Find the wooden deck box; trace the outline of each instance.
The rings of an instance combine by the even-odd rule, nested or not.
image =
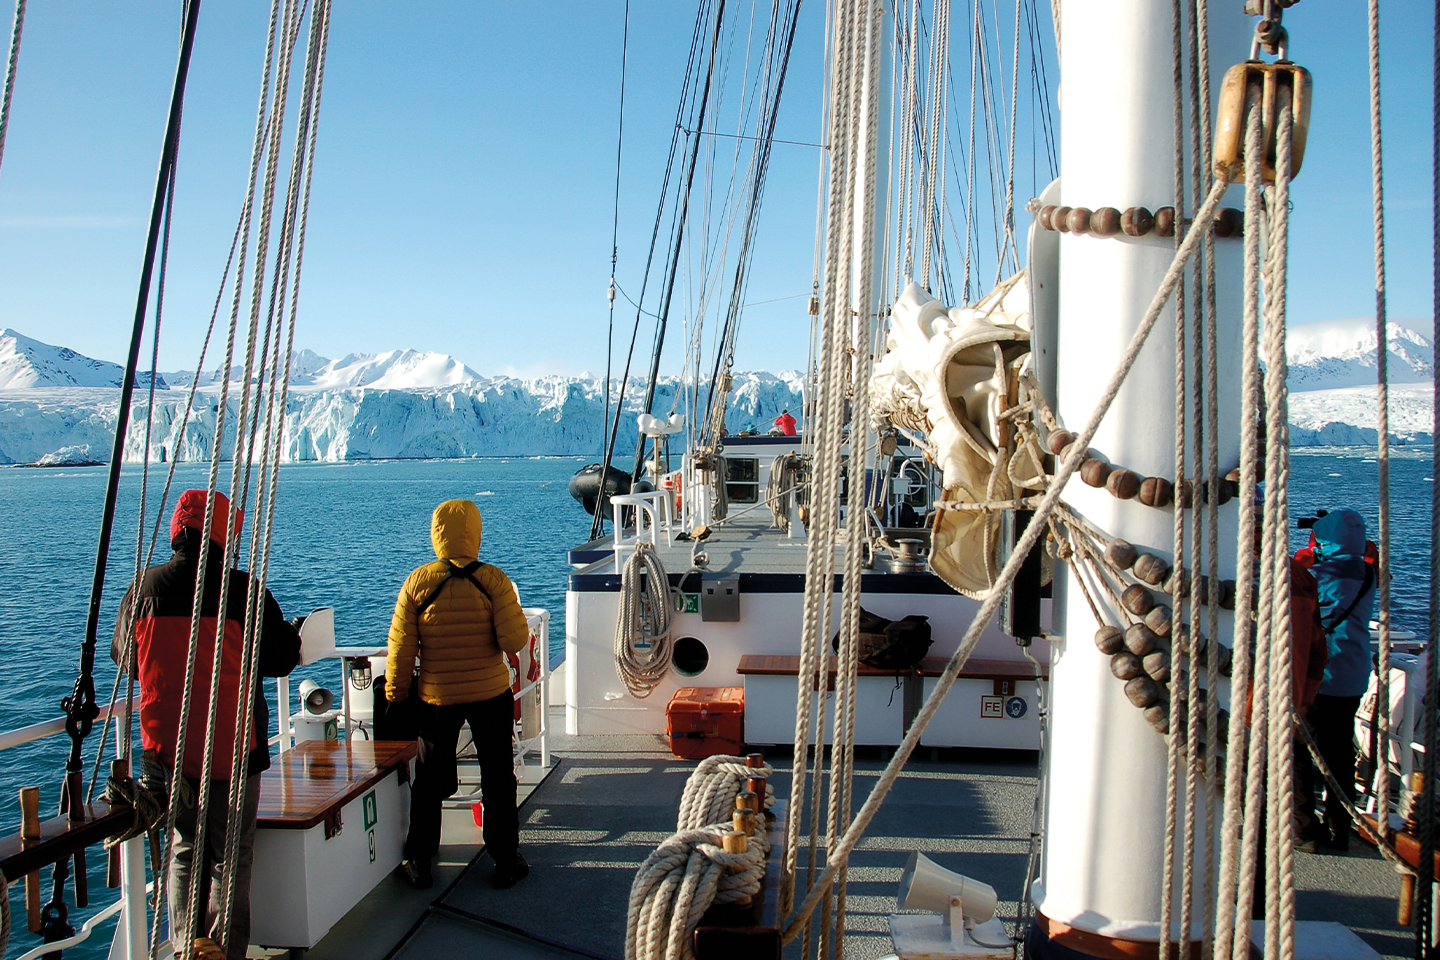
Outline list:
[[[401,860],[409,813],[409,761],[415,754],[415,742],[323,741],[305,741],[280,754],[262,777],[251,889],[251,942],[268,947],[313,948],[332,926],[392,871]]]

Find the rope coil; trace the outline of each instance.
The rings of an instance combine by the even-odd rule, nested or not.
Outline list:
[[[673,654],[671,639],[674,615],[681,595],[670,586],[668,576],[653,546],[641,542],[623,566],[614,650],[617,674],[632,695],[639,699],[647,698],[668,674]]]

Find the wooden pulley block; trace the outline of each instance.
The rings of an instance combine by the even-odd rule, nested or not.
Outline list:
[[[1261,87],[1261,116],[1263,145],[1262,176],[1267,183],[1273,183],[1276,176],[1276,148],[1279,106],[1288,101],[1293,119],[1290,176],[1295,177],[1301,168],[1308,132],[1313,83],[1310,71],[1292,62],[1282,60],[1277,62],[1246,61],[1231,67],[1225,74],[1216,111],[1216,126],[1213,152],[1215,177],[1234,183],[1244,182],[1245,110],[1248,89],[1255,83]]]
[[[1136,623],[1127,628],[1124,634],[1125,647],[1132,653],[1142,658],[1157,648],[1159,644],[1159,638],[1143,623]]]
[[[1113,470],[1112,466],[1102,459],[1091,457],[1082,463],[1079,471],[1083,482],[1092,487],[1099,488],[1105,487]]]
[[[1139,556],[1139,552],[1133,544],[1118,537],[1106,546],[1106,560],[1121,570],[1129,569],[1133,566]]]
[[[1169,681],[1171,677],[1171,663],[1169,654],[1162,650],[1157,649],[1146,655],[1141,662],[1146,674],[1159,683],[1164,683]]]
[[[1167,637],[1171,634],[1172,626],[1172,616],[1170,607],[1162,604],[1157,604],[1144,616],[1144,622],[1157,636]]]
[[[1128,681],[1144,673],[1141,659],[1128,651],[1122,651],[1112,656],[1111,665],[1112,674],[1119,679]]]
[[[1135,706],[1144,709],[1154,705],[1160,700],[1160,692],[1157,684],[1148,676],[1141,674],[1127,681],[1125,688],[1126,696]]]
[[[1136,560],[1132,569],[1136,577],[1153,586],[1159,586],[1169,574],[1170,568],[1168,563],[1156,555],[1149,553],[1140,553]]]
[[[1138,617],[1144,617],[1157,604],[1150,590],[1137,584],[1132,584],[1121,594],[1121,603],[1130,613]]]
[[[1124,634],[1119,628],[1112,625],[1103,625],[1097,629],[1094,637],[1097,648],[1105,655],[1113,655],[1121,651],[1124,647]]]

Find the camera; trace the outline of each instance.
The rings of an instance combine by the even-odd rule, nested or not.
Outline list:
[[[1328,511],[1322,509],[1315,512],[1315,516],[1306,517],[1302,517],[1297,520],[1297,529],[1309,529],[1313,528],[1317,521],[1327,515]]]

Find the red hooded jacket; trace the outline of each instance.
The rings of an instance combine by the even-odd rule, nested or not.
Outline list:
[[[126,648],[133,636],[141,698],[139,713],[144,748],[157,751],[166,768],[174,770],[189,647],[191,621],[206,501],[204,490],[188,490],[180,497],[171,522],[173,558],[146,570],[137,591],[133,584],[122,601],[112,644],[112,656],[123,668]],[[193,780],[202,775],[222,573],[226,519],[230,512],[229,499],[217,492],[195,664],[183,773]],[[250,580],[247,573],[231,570],[226,604],[212,780],[230,780],[239,700],[245,617]],[[264,591],[257,669],[262,676],[285,676],[299,661],[300,635],[286,621],[269,590]],[[253,726],[249,738],[246,776],[269,768],[268,711],[259,682],[254,684]],[[237,509],[234,519],[237,537],[243,517]]]

